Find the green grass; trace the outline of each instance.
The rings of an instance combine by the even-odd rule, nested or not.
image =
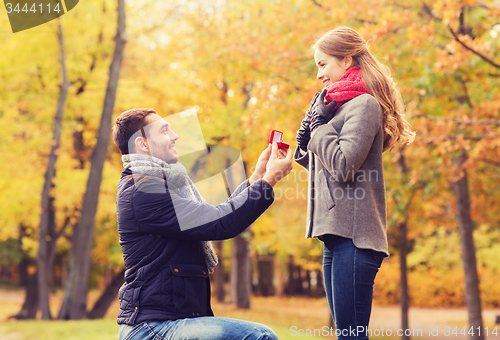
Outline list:
[[[104,319],[96,320],[66,321],[54,320],[50,321],[32,320],[25,321],[9,320],[6,319],[20,310],[23,300],[23,290],[3,287],[0,290],[0,340],[7,340],[108,340],[117,340],[118,328],[116,318],[118,307],[117,300],[112,304]],[[237,309],[233,304],[213,302],[213,309],[216,316],[234,318],[262,323],[272,328],[282,340],[290,340],[300,338],[316,340],[325,338],[309,336],[305,337],[291,335],[290,327],[295,326],[299,329],[309,329],[320,328],[328,324],[329,314],[326,299],[315,300],[317,299],[291,298],[286,299],[253,297],[252,302],[252,308],[248,310]],[[57,315],[63,293],[59,292],[51,296],[51,312],[53,316]],[[90,292],[89,297],[89,305],[91,306],[98,296],[98,292]]]
[[[81,340],[85,339],[100,340],[117,340],[118,326],[114,320],[103,319],[100,320],[64,321],[43,321],[37,320],[6,322],[0,323],[0,338],[7,340],[56,340],[60,339],[71,340]]]
[[[57,340],[61,339],[70,340],[117,340],[118,326],[115,320],[102,319],[104,320],[61,321],[44,321],[34,320],[28,321],[6,322],[0,323],[0,339],[5,340]],[[281,340],[291,340],[303,337],[297,336],[292,336],[289,328],[271,325],[270,326],[278,335]],[[308,336],[307,339],[318,340],[324,338]]]
[[[18,322],[6,322],[0,324],[0,339],[5,340],[56,340],[60,339],[71,340],[117,340],[118,326],[114,320],[104,320],[61,321],[41,321],[37,320]],[[289,328],[277,326],[269,325],[278,335],[281,340],[290,340],[303,337],[297,336],[292,336]],[[316,340],[323,339],[319,337],[307,337],[307,339]]]
[[[234,304],[213,302],[213,309],[216,316],[233,318],[261,323],[271,327],[278,335],[281,340],[293,340],[298,338],[314,340],[325,339],[335,339],[336,336],[300,336],[292,330],[308,331],[313,335],[315,330],[323,335],[324,327],[329,325],[330,315],[326,298],[319,299],[303,298],[252,297],[250,309],[237,309]],[[7,320],[8,316],[15,314],[20,310],[23,300],[24,294],[23,290],[4,287],[0,287],[0,340],[117,340],[118,327],[116,320],[118,309],[118,301],[113,302],[104,319],[98,320],[64,321],[49,321],[33,320],[25,321]],[[53,316],[57,315],[62,297],[62,291],[51,295],[51,311]],[[98,292],[90,292],[88,298],[91,307],[99,294]],[[372,340],[398,340],[400,337],[371,337]],[[390,318],[399,318],[397,310],[393,310],[391,314],[384,316]],[[456,326],[466,324],[466,320],[454,320],[452,324]],[[485,326],[489,326],[490,331],[494,326],[491,320],[485,320]],[[432,315],[428,314],[429,325],[433,325]],[[441,333],[443,325],[440,325]]]

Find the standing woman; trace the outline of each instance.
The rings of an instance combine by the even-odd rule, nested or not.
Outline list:
[[[318,238],[324,242],[323,274],[327,299],[335,324],[338,339],[367,339],[372,302],[374,280],[384,258],[389,255],[386,228],[386,207],[382,157],[383,151],[412,142],[415,136],[404,116],[404,104],[388,68],[380,63],[367,49],[367,44],[355,30],[345,27],[339,27],[323,35],[312,47],[318,70],[317,78],[322,81],[325,87],[320,96],[317,92],[297,134],[298,147],[295,151],[294,160],[309,171],[309,181],[306,238]]]

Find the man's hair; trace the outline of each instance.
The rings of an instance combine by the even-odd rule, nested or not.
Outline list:
[[[147,124],[145,118],[149,115],[158,113],[152,108],[138,108],[128,110],[119,115],[116,119],[115,124],[112,128],[112,131],[114,143],[118,146],[123,155],[135,152],[135,149],[129,150],[129,144],[130,140],[135,133],[145,127]],[[134,149],[134,143],[130,144]]]

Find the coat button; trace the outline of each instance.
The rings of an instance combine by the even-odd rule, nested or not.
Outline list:
[[[196,313],[197,316],[199,316],[199,313]]]
[[[206,275],[206,272],[204,270],[203,273],[204,274]]]
[[[174,272],[178,273],[180,271],[176,268],[175,267]]]
[[[161,235],[157,235],[157,237],[161,237]]]
[[[134,311],[137,311],[138,309],[137,305],[134,309]]]
[[[192,316],[195,316],[195,313],[192,313]]]

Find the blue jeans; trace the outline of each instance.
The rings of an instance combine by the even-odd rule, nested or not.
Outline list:
[[[272,329],[262,324],[229,318],[217,317],[200,317],[194,318],[179,319],[172,321],[146,321],[134,326],[124,325],[120,325],[119,330],[119,340],[144,340],[148,339],[155,340],[185,340],[190,339],[217,340],[235,340],[239,339],[252,340],[278,340],[278,337]]]
[[[354,246],[352,239],[327,234],[323,236],[324,245],[323,272],[326,294],[332,316],[335,323],[337,339],[341,340],[368,339],[368,327],[372,305],[374,280],[383,260],[385,254],[369,249],[362,249]]]

